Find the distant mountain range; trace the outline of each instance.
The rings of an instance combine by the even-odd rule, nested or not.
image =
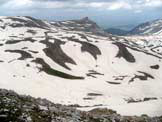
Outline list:
[[[124,30],[115,28],[109,28],[105,30],[107,32],[114,35],[118,35],[123,36],[121,35],[126,35],[129,31]]]
[[[105,30],[106,32],[116,35],[121,35],[119,36],[123,35],[121,36],[126,35],[162,35],[162,19],[157,19],[159,20],[156,20],[148,22],[143,23],[137,26],[131,30],[130,31],[126,31],[121,29],[115,28],[109,28]]]
[[[130,31],[128,34],[133,35],[161,35],[162,33],[162,19],[160,19],[158,20],[151,21],[149,22],[143,23],[139,25]]]

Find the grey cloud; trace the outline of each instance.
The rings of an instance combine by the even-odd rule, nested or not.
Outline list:
[[[0,5],[1,5],[8,2],[10,0],[0,0]]]
[[[51,2],[53,1],[54,2],[58,1],[56,2],[74,2],[72,1],[77,2],[88,2],[86,3],[93,2],[114,2],[119,0],[31,0],[33,1],[46,2],[52,1]]]
[[[161,1],[159,0],[149,0],[151,1],[145,0],[26,0],[26,3],[21,1],[24,1],[22,0],[0,0],[0,8],[1,6],[1,5],[6,3],[9,2],[10,4],[8,5],[7,3],[6,7],[6,8],[19,9],[24,9],[28,10],[32,9],[36,10],[41,9],[83,9],[87,8],[89,9],[112,10],[117,10],[122,9],[136,11],[140,11],[146,8],[158,7],[156,1]],[[22,2],[22,4],[19,4],[19,1]],[[13,1],[17,1],[16,3]],[[161,4],[160,8],[162,6]],[[33,2],[30,2],[31,1]],[[150,2],[152,3],[149,3]],[[161,3],[162,5],[162,2]]]
[[[46,2],[52,1],[51,2],[53,1],[54,2],[58,1],[57,2],[61,1],[59,2],[63,2],[66,1],[64,2],[71,1],[75,1],[73,0],[31,0],[33,1]]]

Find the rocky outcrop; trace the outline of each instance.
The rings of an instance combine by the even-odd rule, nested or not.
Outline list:
[[[30,96],[19,95],[13,91],[9,91],[4,89],[0,89],[0,121],[3,122],[160,122],[162,121],[162,117],[157,117],[151,118],[146,115],[144,115],[140,117],[132,116],[134,117],[128,116],[122,116],[116,113],[115,111],[107,109],[94,109],[90,111],[86,112],[83,112],[78,110],[77,111],[75,107],[62,105],[58,104],[55,104],[45,99],[37,98],[37,99]]]
[[[75,31],[81,31],[90,33],[99,35],[104,36],[108,35],[107,32],[106,32],[98,26],[95,22],[91,20],[87,17],[86,17],[84,18],[83,18],[79,20],[73,20],[65,21],[51,22],[51,24],[55,26],[66,30]]]

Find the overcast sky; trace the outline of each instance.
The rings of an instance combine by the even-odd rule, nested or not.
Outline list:
[[[98,23],[99,25],[107,27],[127,25],[132,26],[142,22],[162,18],[162,0],[0,0],[0,16],[32,16],[38,18],[52,20],[61,20],[76,19],[81,18],[87,16]]]

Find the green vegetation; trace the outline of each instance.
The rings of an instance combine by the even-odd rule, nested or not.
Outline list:
[[[38,58],[34,60],[31,62],[36,62],[38,64],[42,65],[42,68],[40,68],[40,71],[44,71],[46,73],[50,75],[55,76],[62,78],[74,80],[75,79],[76,80],[77,79],[81,80],[85,78],[83,77],[70,75],[60,71],[56,70],[52,68],[42,59],[40,58]]]
[[[84,79],[84,77],[74,76],[70,75],[60,71],[50,68],[44,68],[44,70],[47,74],[56,76],[67,79],[81,79],[79,80]]]

